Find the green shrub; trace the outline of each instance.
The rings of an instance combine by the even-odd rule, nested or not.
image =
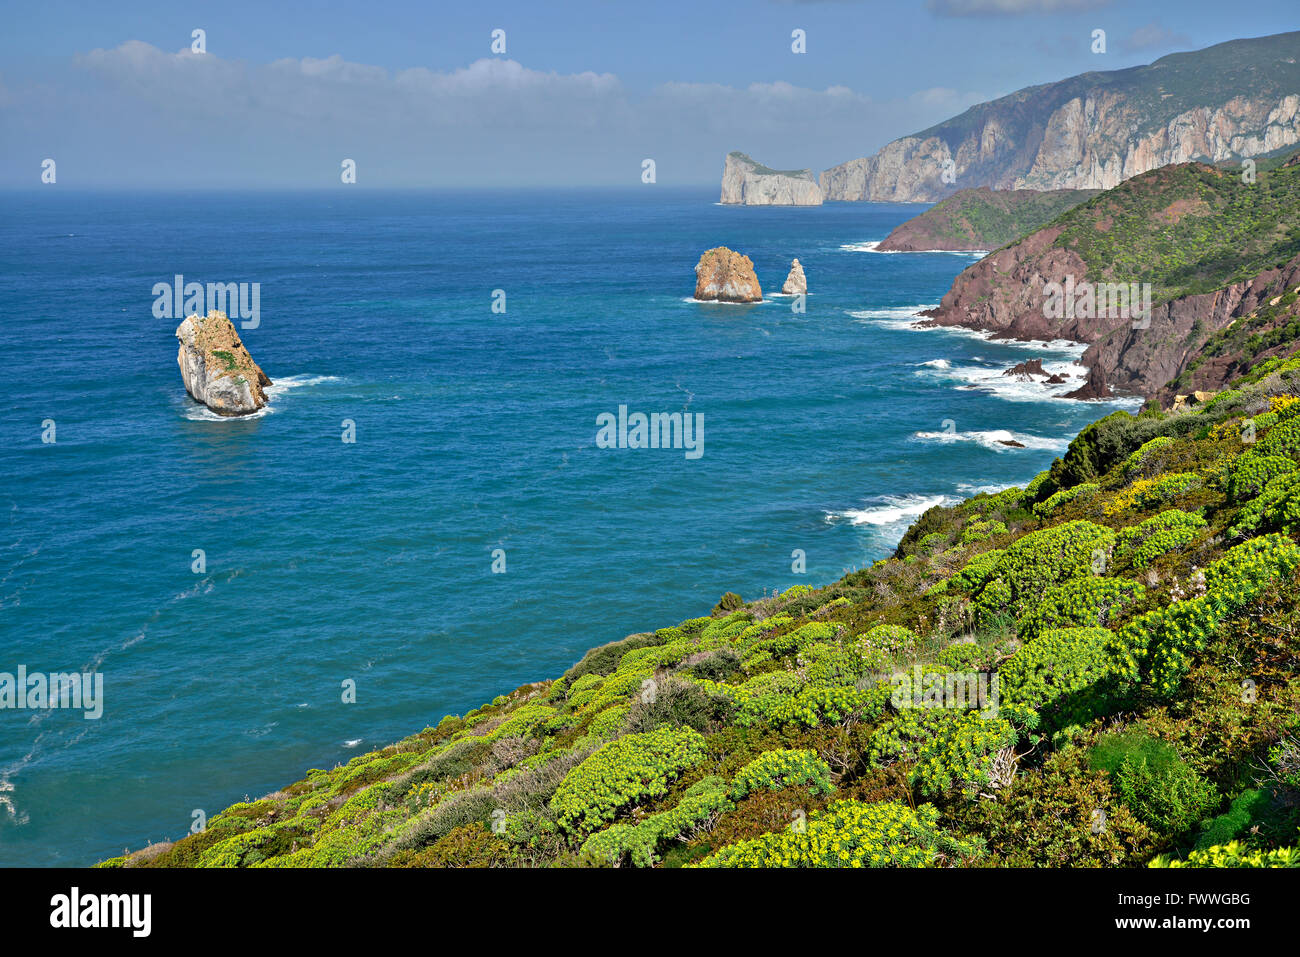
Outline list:
[[[994,569],[994,577],[975,600],[981,619],[1007,608],[1019,617],[1037,603],[1046,589],[1076,577],[1090,574],[1099,558],[1104,561],[1115,543],[1115,534],[1111,529],[1085,521],[1077,520],[1026,535],[1008,546]],[[990,591],[990,585],[1000,580],[1006,587]]]
[[[581,847],[581,855],[587,862],[616,866],[626,859],[639,868],[652,866],[658,859],[658,851],[667,842],[707,828],[716,817],[734,806],[728,798],[721,777],[707,777],[686,790],[676,805],[670,810],[649,816],[637,823],[618,822],[588,838]]]
[[[1111,577],[1094,576],[1083,578],[1077,578],[1046,590],[1036,608],[1020,620],[1019,635],[1027,641],[1032,641],[1045,631],[1074,626],[1100,628],[1109,627],[1126,609],[1140,602],[1145,594],[1145,588],[1138,583]]]
[[[1047,518],[1062,505],[1079,498],[1087,499],[1093,497],[1100,489],[1100,485],[1093,483],[1085,483],[1066,489],[1062,489],[1054,493],[1042,502],[1033,505],[1033,512],[1040,518]]]
[[[604,822],[612,821],[620,811],[637,802],[666,793],[671,782],[684,771],[700,763],[706,755],[704,738],[696,731],[684,728],[661,728],[647,733],[629,735],[606,744],[568,773],[559,786],[550,804],[564,830],[580,833],[590,832]]]
[[[794,750],[777,749],[765,752],[738,771],[730,786],[730,797],[736,801],[760,789],[774,791],[795,787],[806,787],[810,795],[827,794],[834,790],[831,780],[829,766],[814,751],[806,749]]]
[[[1128,679],[1148,683],[1157,694],[1167,696],[1176,691],[1191,664],[1192,656],[1206,647],[1222,620],[1245,609],[1271,581],[1293,573],[1300,564],[1300,548],[1284,536],[1273,534],[1250,540],[1232,548],[1205,570],[1206,595],[1198,598],[1181,601],[1143,615],[1121,628],[1115,644],[1116,669]]]
[[[1245,501],[1260,495],[1269,483],[1280,476],[1295,471],[1296,465],[1292,459],[1278,455],[1265,454],[1253,450],[1241,456],[1233,463],[1228,474],[1227,491],[1230,499],[1234,501]]]
[[[1300,867],[1300,847],[1284,848],[1266,851],[1251,848],[1244,844],[1235,841],[1230,843],[1192,851],[1185,860],[1172,859],[1166,854],[1152,860],[1149,866],[1153,868],[1291,868]]]
[[[1267,483],[1261,493],[1245,506],[1232,530],[1233,534],[1240,536],[1257,533],[1261,530],[1276,530],[1291,534],[1300,528],[1300,472],[1290,471],[1276,476]]]
[[[986,520],[971,523],[961,532],[960,543],[964,545],[984,541],[990,538],[1007,533],[1007,527],[1003,522],[995,520]]]
[[[1114,634],[1107,629],[1075,627],[1047,631],[1018,650],[999,670],[1001,703],[1004,708],[1023,709],[1039,713],[1045,730],[1084,723],[1097,714],[1105,713],[1110,702],[1108,680],[1114,674],[1108,649]]]
[[[857,801],[838,801],[823,810],[808,815],[805,826],[771,834],[722,848],[699,863],[703,867],[806,867],[810,868],[929,867],[945,861],[975,856],[976,846],[951,837],[938,827],[938,812],[926,804],[914,810],[898,802],[865,803]]]
[[[888,765],[898,761],[910,763],[909,779],[924,795],[937,796],[954,791],[973,793],[989,785],[994,755],[1015,742],[1016,735],[1011,726],[1002,718],[991,718],[977,710],[923,707],[902,709],[893,720],[873,733],[868,744],[868,759],[876,765]]]
[[[1129,757],[1121,764],[1115,777],[1115,789],[1121,800],[1140,820],[1163,833],[1175,835],[1187,830],[1217,806],[1220,800],[1217,789],[1181,760],[1153,766],[1143,757]]]
[[[1168,509],[1136,525],[1123,529],[1119,534],[1115,555],[1116,561],[1129,561],[1135,569],[1144,569],[1161,556],[1190,544],[1198,538],[1207,526],[1207,522],[1199,515],[1176,509]]]

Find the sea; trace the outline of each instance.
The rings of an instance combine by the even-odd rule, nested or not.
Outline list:
[[[75,192],[60,186],[0,194],[0,300],[5,324],[0,382],[0,677],[93,673],[103,685],[93,710],[0,699],[0,866],[83,865],[180,836],[233,802],[253,799],[534,681],[556,677],[591,647],[707,613],[727,590],[752,599],[799,584],[822,585],[889,555],[909,523],[931,506],[1025,482],[1050,464],[1082,426],[1131,402],[1079,402],[1059,395],[1080,384],[1076,344],[994,342],[974,332],[915,328],[917,311],[934,305],[978,254],[875,252],[877,242],[923,207],[879,203],[779,209],[719,206],[715,188],[672,189],[648,183],[632,190],[217,192]],[[178,304],[163,301],[175,279],[256,289],[258,312],[239,321],[242,340],[273,382],[267,409],[246,419],[215,416],[186,396],[177,363]],[[751,256],[766,297],[753,306],[694,302],[694,268],[702,251],[722,244]],[[621,415],[689,415],[698,449],[598,442],[599,423]],[[1054,388],[1001,374],[1030,357],[1072,378]],[[810,290],[804,301],[778,294],[794,257],[803,264]]]

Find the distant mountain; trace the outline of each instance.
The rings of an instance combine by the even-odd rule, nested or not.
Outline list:
[[[744,153],[735,150],[726,156],[722,181],[721,200],[722,204],[769,205],[819,205],[823,202],[821,190],[811,169],[779,171],[760,164]]]
[[[987,186],[960,191],[895,228],[878,247],[880,252],[937,250],[954,251],[994,250],[1050,222],[1063,212],[1097,195],[1100,190],[991,190]]]
[[[1293,339],[1287,332],[1299,312],[1293,290],[1300,285],[1300,163],[1291,161],[1271,169],[1263,163],[1254,182],[1245,181],[1240,171],[1193,163],[1167,167],[1140,175],[1062,214],[1050,224],[989,255],[960,274],[938,308],[928,314],[934,323],[991,331],[999,336],[1034,340],[1069,339],[1090,344],[1082,360],[1092,371],[1080,397],[1099,397],[1112,389],[1167,400],[1173,391],[1213,390],[1254,359],[1276,354]],[[1110,308],[1109,288],[1137,291],[1149,282],[1150,316],[1137,318],[1135,296],[1127,314]],[[1069,310],[1052,308],[1062,292],[1074,301]],[[1206,355],[1216,342],[1220,351]]]
[[[820,183],[824,199],[933,203],[963,188],[989,186],[995,189],[1109,189],[1128,178],[1162,166],[1196,160],[1218,162],[1270,155],[1300,142],[1300,31],[1264,37],[1229,41],[1200,51],[1168,55],[1149,65],[1110,72],[1089,72],[1057,82],[1027,88],[972,108],[961,115],[913,135],[893,141],[873,156],[854,160],[821,173]]]

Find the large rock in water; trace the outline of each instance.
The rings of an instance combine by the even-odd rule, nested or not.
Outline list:
[[[783,293],[789,295],[801,295],[807,293],[807,284],[805,274],[799,261],[796,257],[792,262],[791,268],[782,288]]]
[[[751,205],[821,205],[823,200],[822,191],[811,169],[778,171],[763,166],[744,153],[733,151],[726,158],[722,180],[721,203]]]
[[[234,326],[225,313],[213,310],[204,317],[193,315],[186,318],[175,331],[179,342],[178,362],[188,394],[216,413],[228,416],[247,415],[266,406],[267,398],[264,388],[272,383],[245,348]]]
[[[728,302],[760,302],[763,295],[750,258],[733,251],[726,247],[716,247],[703,253],[695,269],[697,279],[695,291],[695,299]]]

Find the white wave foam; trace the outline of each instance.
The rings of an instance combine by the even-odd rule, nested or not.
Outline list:
[[[839,248],[844,251],[857,252],[866,252],[886,255],[897,254],[945,254],[962,256],[974,258],[981,258],[988,254],[989,250],[942,250],[938,249],[924,250],[882,250],[878,248],[883,240],[842,244]]]
[[[697,299],[693,297],[685,297],[682,301],[687,303],[717,305],[737,306],[760,305],[772,301],[766,298],[757,302],[733,302],[717,300],[701,300]]]
[[[1048,385],[1042,377],[1007,376],[1003,374],[1007,368],[997,364],[951,366],[947,368],[933,366],[917,369],[916,374],[957,383],[957,389],[982,391],[1012,402],[1077,401],[1065,398],[1066,394],[1081,387],[1087,379],[1088,369],[1072,360],[1056,362],[1044,362],[1043,367],[1048,374],[1060,374],[1066,381]],[[1135,400],[1120,398],[1105,401],[1121,406],[1131,405]]]
[[[972,497],[979,494],[996,494],[1010,488],[1021,487],[1020,485],[1014,484],[981,484],[959,483],[956,488],[963,496]]]
[[[195,400],[186,397],[185,416],[189,421],[221,422],[232,422],[259,418],[271,414],[275,411],[270,402],[292,389],[339,381],[337,376],[302,374],[278,378],[265,389],[268,399],[268,404],[258,411],[246,415],[236,416],[224,416],[214,412]]]
[[[946,370],[951,368],[951,361],[944,359],[935,359],[920,363],[919,367]]]
[[[954,503],[956,499],[943,495],[926,495],[916,493],[899,496],[882,496],[877,499],[878,503],[859,509],[849,509],[839,513],[826,513],[826,522],[847,521],[853,525],[888,526],[907,522],[935,506]]]
[[[346,740],[343,744],[343,746],[350,749],[358,746],[365,739],[361,738],[353,739]]]
[[[307,386],[312,386],[327,382],[335,382],[340,380],[337,376],[303,374],[294,376],[287,376],[276,380],[265,390],[269,396],[277,395],[290,389]]]
[[[259,418],[270,414],[274,411],[269,404],[253,413],[237,416],[224,416],[214,412],[201,404],[193,400],[187,400],[187,406],[185,410],[185,417],[191,421],[218,422],[227,422],[244,421]]]
[[[923,431],[914,433],[914,439],[944,443],[973,442],[987,448],[999,451],[1015,451],[1017,447],[1004,444],[1008,442],[1016,442],[1030,450],[1043,450],[1062,451],[1068,447],[1069,439],[1042,437],[1001,429],[961,432],[953,431]]]
[[[958,326],[920,325],[927,318],[921,315],[922,311],[937,308],[937,303],[923,305],[849,311],[848,315],[856,320],[895,329],[903,329],[924,332],[941,332],[1015,348],[1035,351],[1064,353],[1074,358],[1081,357],[1087,348],[1087,344],[1061,339],[1047,341],[1041,340],[995,339],[992,332]]]

